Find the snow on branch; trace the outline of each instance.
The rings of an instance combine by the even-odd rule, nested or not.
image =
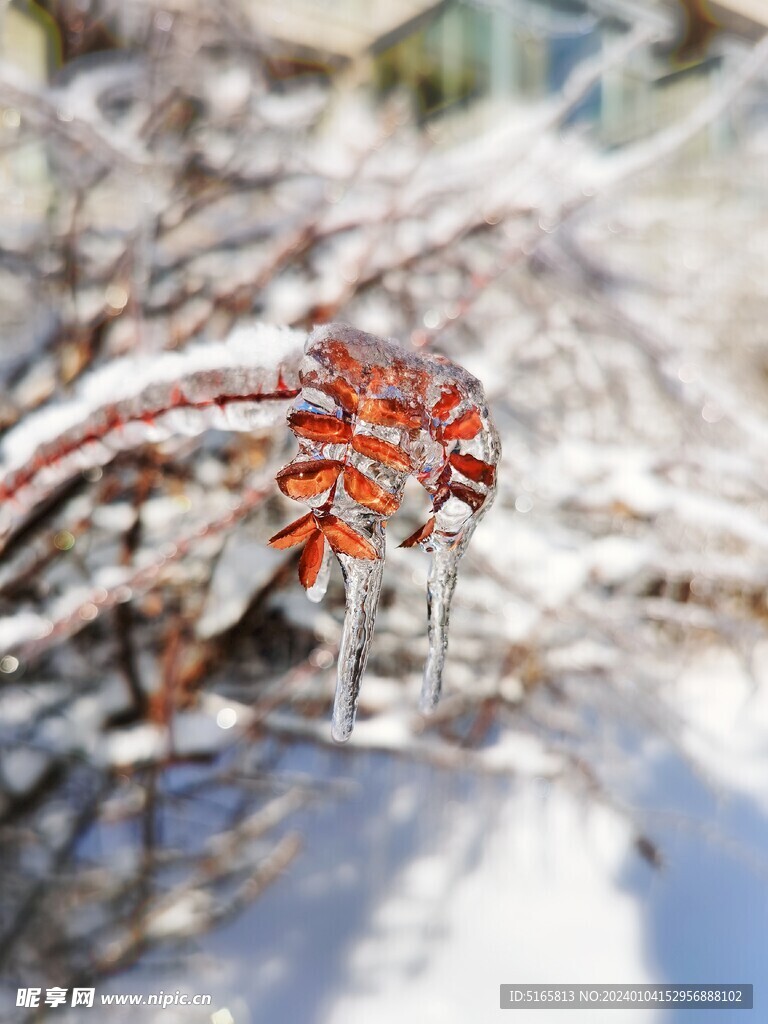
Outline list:
[[[7,535],[17,521],[73,474],[108,463],[118,453],[149,442],[156,443],[178,435],[194,436],[209,428],[237,431],[263,431],[277,427],[285,413],[286,403],[298,393],[297,369],[305,336],[301,332],[258,325],[237,327],[224,342],[194,345],[183,351],[144,357],[132,356],[113,362],[82,381],[75,399],[52,406],[30,417],[7,435],[0,446],[0,537]]]

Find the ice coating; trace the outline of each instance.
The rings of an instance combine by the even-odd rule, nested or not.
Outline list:
[[[393,341],[381,339],[338,323],[316,328],[309,337],[299,372],[300,389],[287,419],[299,442],[297,456],[277,474],[278,485],[285,494],[307,505],[310,511],[274,536],[270,543],[281,549],[304,543],[299,569],[300,580],[315,600],[326,583],[329,547],[341,562],[347,605],[340,649],[332,730],[335,741],[347,740],[352,730],[362,677],[368,656],[381,585],[387,520],[398,509],[407,477],[414,476],[431,496],[432,509],[426,523],[401,545],[407,547],[418,545],[433,555],[428,587],[429,651],[421,698],[422,711],[431,712],[439,698],[447,642],[449,615],[458,564],[479,520],[493,502],[500,443],[486,406],[481,383],[468,372],[443,357],[409,352]]]
[[[247,321],[234,329],[224,341],[195,344],[182,351],[125,357],[84,378],[73,398],[45,408],[8,433],[0,446],[0,547],[12,528],[61,484],[79,472],[109,463],[120,451],[182,435],[194,436],[210,428],[234,431],[268,430],[283,421],[286,406],[298,391],[297,371],[306,337],[306,333]]]

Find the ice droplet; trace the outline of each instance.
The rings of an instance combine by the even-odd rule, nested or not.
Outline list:
[[[324,547],[323,558],[321,566],[314,584],[306,591],[308,599],[315,603],[320,603],[323,599],[327,590],[330,577],[331,568],[332,550],[327,543]]]

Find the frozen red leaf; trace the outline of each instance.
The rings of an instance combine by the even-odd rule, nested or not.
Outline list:
[[[318,389],[332,397],[346,413],[353,414],[357,409],[359,401],[359,397],[353,386],[341,377],[318,385]]]
[[[308,538],[317,528],[313,514],[308,513],[274,535],[268,542],[273,547],[279,549],[286,549],[300,544]]]
[[[458,390],[455,386],[450,386],[442,390],[441,396],[432,408],[432,416],[440,420],[445,420],[450,413],[461,402],[461,396]]]
[[[319,459],[292,463],[278,472],[275,479],[281,491],[289,497],[298,499],[316,496],[329,489],[335,482],[344,465],[338,460]]]
[[[455,453],[450,454],[449,462],[465,476],[471,480],[491,487],[495,480],[495,467],[468,454]]]
[[[400,503],[397,497],[363,474],[353,466],[347,466],[344,472],[344,486],[347,493],[355,501],[376,512],[386,516],[392,515],[397,509]]]
[[[442,437],[446,440],[451,440],[455,439],[464,440],[469,440],[475,437],[482,429],[482,421],[479,412],[475,409],[471,409],[454,420],[443,428]]]
[[[430,517],[427,522],[402,542],[398,547],[407,548],[415,546],[422,541],[431,535],[435,526],[435,517]]]
[[[410,457],[400,446],[368,434],[355,434],[352,439],[352,448],[359,453],[390,468],[404,472],[410,472],[412,468]]]
[[[404,403],[398,400],[381,398],[371,398],[361,402],[358,408],[358,417],[373,425],[401,427],[414,430],[422,425],[422,416]]]
[[[349,423],[332,415],[299,410],[292,412],[289,416],[288,421],[291,428],[296,435],[313,440],[330,443],[348,443],[352,435],[352,429]]]
[[[325,540],[321,532],[316,528],[307,541],[300,559],[298,568],[300,583],[307,589],[311,588],[317,579],[323,560]]]
[[[335,515],[327,515],[318,520],[318,525],[328,540],[334,552],[346,554],[359,559],[372,560],[379,558],[377,551],[371,542]]]
[[[465,485],[456,483],[452,483],[449,488],[450,494],[454,497],[462,501],[470,507],[473,512],[478,511],[482,506],[486,500],[486,496]]]

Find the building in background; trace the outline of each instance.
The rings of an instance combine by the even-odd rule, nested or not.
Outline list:
[[[502,119],[524,115],[527,108],[559,92],[575,67],[599,56],[632,27],[645,23],[667,41],[637,49],[623,65],[609,68],[569,117],[603,147],[616,147],[654,132],[718,89],[722,74],[743,57],[745,46],[768,30],[768,0],[615,0],[240,0],[244,12],[267,43],[276,79],[349,73],[370,84],[381,97],[399,89],[410,95],[418,122],[432,127],[436,137],[466,137]],[[11,0],[0,8],[0,55],[37,82],[53,78],[66,55],[51,10],[63,19],[69,7],[30,0]],[[705,145],[716,148],[727,145],[730,133],[738,128],[739,110],[711,129]],[[110,34],[120,37],[120,26],[104,16],[102,35],[88,50],[110,47]],[[686,29],[684,10],[705,11],[700,30]],[[129,4],[120,17],[129,17]]]
[[[725,68],[743,57],[744,46],[768,29],[768,5],[761,0],[722,0],[709,6],[715,27],[699,32],[686,30],[683,0],[439,0],[400,0],[396,3],[363,3],[358,0],[330,4],[327,0],[294,0],[290,3],[259,3],[254,14],[260,30],[282,44],[325,55],[326,61],[365,65],[366,73],[381,95],[398,88],[409,90],[419,121],[462,133],[480,131],[498,117],[514,116],[516,109],[543,100],[560,90],[574,68],[588,58],[598,59],[605,48],[636,24],[646,23],[668,41],[639,49],[623,66],[611,68],[572,114],[571,121],[582,123],[602,146],[615,147],[650,134],[717,89]],[[710,131],[707,146],[718,148],[728,143],[729,124],[718,124]]]

